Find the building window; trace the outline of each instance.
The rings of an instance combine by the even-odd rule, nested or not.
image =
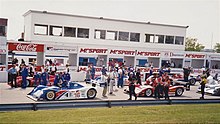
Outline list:
[[[76,28],[70,27],[64,27],[64,36],[69,37],[76,37]]]
[[[89,29],[83,28],[78,28],[77,35],[78,38],[89,38]]]
[[[140,33],[130,33],[130,41],[140,42],[139,41],[140,37]]]
[[[166,38],[165,43],[168,44],[174,44],[174,36],[166,36]]]
[[[156,35],[155,38],[155,43],[162,43],[163,45],[164,41],[164,35]]]
[[[183,45],[184,39],[184,37],[176,36],[175,39],[175,44],[182,45]]]
[[[129,32],[120,32],[119,30],[119,40],[124,41],[128,41],[129,39]]]
[[[117,40],[117,31],[107,31],[106,34],[106,39],[111,40]]]
[[[6,36],[6,26],[0,26],[0,36]]]
[[[0,54],[0,65],[6,65],[6,54]]]
[[[50,26],[50,35],[55,36],[62,36],[62,26]]]
[[[153,43],[154,41],[154,34],[145,34],[145,42],[148,42]]]
[[[96,59],[94,58],[80,57],[79,58],[79,66],[87,66],[93,64],[95,67],[96,65]]]
[[[37,35],[48,35],[48,25],[35,24],[34,29],[34,34]]]
[[[105,39],[106,33],[106,31],[104,30],[97,30],[96,28],[95,33],[95,39]]]

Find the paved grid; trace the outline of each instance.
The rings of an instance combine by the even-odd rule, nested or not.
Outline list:
[[[25,89],[17,88],[10,88],[10,86],[5,83],[0,83],[0,104],[4,104],[21,103],[36,103],[36,101],[34,101],[26,97],[26,96],[33,88],[34,87],[29,87]],[[121,89],[120,89],[112,95],[108,94],[106,98],[101,96],[102,92],[102,87],[98,87],[97,90],[97,95],[95,99],[89,100],[67,100],[61,102],[64,102],[69,101],[67,102],[74,101],[94,101],[119,100],[127,100],[129,96],[127,95],[129,94],[125,94],[123,90],[127,87],[125,85],[125,88]],[[197,93],[196,92],[199,85],[199,83],[198,82],[195,86],[191,86],[191,87],[190,91],[185,91],[182,96],[176,97],[169,97],[172,99],[200,99],[198,98],[202,95]],[[220,99],[220,97],[219,96],[215,96],[205,95],[205,99]],[[155,98],[149,97],[138,97],[137,101],[138,100],[152,100]],[[58,102],[56,101],[38,101],[41,102]],[[163,99],[164,98],[160,99],[163,100]],[[80,82],[83,83],[85,82]],[[134,100],[134,97],[133,98]]]

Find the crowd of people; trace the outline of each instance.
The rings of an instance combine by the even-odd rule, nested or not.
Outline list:
[[[20,66],[18,66],[18,61],[15,59],[12,64],[12,67],[8,70],[9,76],[9,82],[12,88],[18,86],[16,81],[18,76],[21,76],[22,82],[21,88],[26,88],[27,84],[27,77],[33,77],[34,81],[34,86],[43,85],[47,86],[50,82],[51,75],[53,79],[53,85],[60,87],[66,87],[71,78],[69,72],[68,64],[66,67],[66,71],[58,72],[56,66],[53,62],[49,61],[49,63],[45,66],[43,65],[39,71],[33,64],[26,65],[24,60],[22,58]],[[118,88],[124,88],[125,84],[129,86],[129,100],[133,99],[132,98],[132,94],[137,100],[137,96],[135,92],[135,85],[142,85],[141,78],[141,74],[140,69],[135,69],[131,65],[127,67],[125,64],[117,65],[119,64],[112,64],[108,70],[103,64],[101,71],[101,82],[105,82],[102,94],[103,97],[107,97],[107,91],[109,94],[113,94],[118,91]],[[171,83],[171,79],[169,78],[168,73],[170,73],[170,69],[165,69],[162,67],[158,70],[158,74],[153,74],[154,69],[151,62],[151,65],[148,76],[154,75],[151,80],[153,88],[155,86],[154,96],[156,99],[160,99],[164,93],[165,99],[169,99],[169,87]],[[204,91],[205,85],[207,81],[207,77],[211,74],[209,69],[205,70],[203,68],[203,75],[201,75],[202,80],[200,84],[201,84],[201,89],[202,95],[201,99],[204,99]],[[94,65],[90,64],[86,72],[86,81],[95,79],[96,70]],[[184,81],[188,82],[188,78],[192,70],[191,68],[183,68]]]
[[[60,71],[58,72],[55,64],[53,63],[49,63],[45,65],[47,66],[42,65],[40,69],[37,70],[37,68],[35,64],[34,63],[27,65],[23,59],[22,58],[21,62],[19,66],[18,61],[16,58],[12,61],[12,66],[8,71],[8,81],[12,89],[13,87],[17,88],[18,87],[17,80],[18,76],[20,76],[22,81],[21,86],[21,88],[25,89],[27,86],[27,77],[33,77],[34,81],[34,85],[33,86],[43,85],[48,86],[46,85],[50,85],[50,81],[54,82],[52,84],[56,86],[63,87],[65,86],[70,79],[69,68],[67,64],[66,66],[66,70],[64,71]],[[49,79],[52,78],[52,80]]]

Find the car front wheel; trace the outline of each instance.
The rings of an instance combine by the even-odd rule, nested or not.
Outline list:
[[[152,89],[146,89],[145,94],[145,96],[149,97],[153,95]]]
[[[189,82],[191,85],[195,85],[196,83],[196,79],[190,79]]]
[[[184,90],[181,88],[177,88],[175,94],[177,96],[181,96],[183,94]]]
[[[48,91],[46,94],[46,99],[50,101],[55,99],[55,92],[53,91]]]

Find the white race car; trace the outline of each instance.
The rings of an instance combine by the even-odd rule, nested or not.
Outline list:
[[[38,100],[50,100],[48,101],[55,100],[59,100],[76,99],[84,99],[86,98],[91,99],[95,98],[97,93],[96,86],[88,85],[89,86],[81,84],[80,84],[76,82],[69,82],[67,87],[62,88],[55,86],[46,86],[40,85],[33,89],[27,96],[28,97],[32,99],[37,101]]]
[[[212,79],[214,78],[211,76],[210,76],[207,78],[208,82],[205,86],[204,92],[207,94],[215,95],[216,96],[220,96],[220,83],[217,81]],[[199,86],[197,92],[199,92],[200,94],[201,90],[201,86]]]

